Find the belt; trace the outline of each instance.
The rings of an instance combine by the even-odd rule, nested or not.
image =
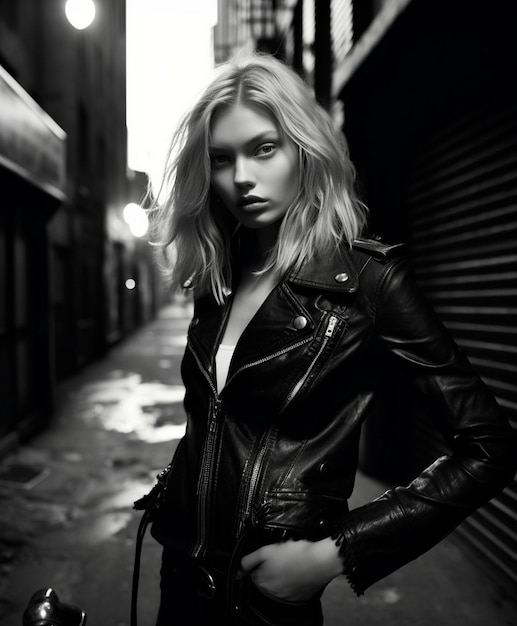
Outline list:
[[[177,576],[185,582],[187,587],[195,591],[195,594],[204,599],[225,603],[229,591],[228,586],[228,573],[223,565],[219,566],[206,561],[196,559],[171,549],[165,548],[162,561],[162,576],[167,575]]]
[[[202,597],[208,600],[214,600],[217,598],[223,598],[226,593],[227,577],[224,573],[204,565],[195,564],[192,569],[197,594]]]
[[[220,592],[220,587],[216,583],[216,577],[206,568],[200,565],[195,568],[195,577],[197,594],[209,600],[214,600],[216,596],[216,592]]]

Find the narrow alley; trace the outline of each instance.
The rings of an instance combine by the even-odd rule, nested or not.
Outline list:
[[[52,587],[63,601],[81,606],[86,611],[89,626],[127,626],[129,621],[131,586],[136,531],[141,514],[131,509],[134,501],[150,489],[158,471],[168,463],[184,430],[183,395],[179,366],[185,343],[185,332],[191,312],[190,303],[179,298],[161,311],[157,318],[111,350],[106,358],[87,367],[77,376],[60,384],[58,405],[50,428],[3,460],[0,469],[0,623],[4,626],[21,626],[24,610],[32,593],[41,587]],[[343,579],[334,580],[324,595],[326,626],[512,626],[517,623],[517,607],[510,598],[505,598],[489,578],[460,552],[451,539],[445,541],[435,549],[368,590],[364,597],[356,598]],[[143,546],[139,600],[139,626],[153,626],[158,602],[160,548],[148,533]],[[351,506],[355,506],[383,492],[383,486],[360,474]]]

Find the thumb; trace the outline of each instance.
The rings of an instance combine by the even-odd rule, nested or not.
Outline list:
[[[239,569],[237,573],[237,579],[241,579],[259,566],[264,560],[261,548],[244,556],[241,560]]]

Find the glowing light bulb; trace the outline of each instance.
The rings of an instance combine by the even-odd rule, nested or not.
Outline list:
[[[94,20],[96,11],[94,3],[92,0],[67,0],[65,7],[65,14],[71,25],[78,30],[82,30],[88,27]]]
[[[130,203],[123,209],[123,216],[129,227],[132,234],[136,237],[141,237],[147,233],[149,225],[148,217],[146,211],[137,204],[135,203]]]

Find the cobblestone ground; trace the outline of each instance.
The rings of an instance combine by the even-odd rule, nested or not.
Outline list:
[[[184,349],[186,327],[191,314],[190,303],[180,299],[162,310],[158,318],[113,349],[106,357],[60,385],[56,410],[50,428],[3,460],[0,470],[15,464],[37,470],[44,469],[48,474],[29,489],[0,482],[0,625],[21,626],[23,612],[32,593],[42,587],[53,587],[62,600],[82,606],[88,614],[88,626],[128,626],[135,539],[140,513],[132,510],[133,501],[149,490],[158,471],[168,463],[184,430],[179,362]],[[356,598],[343,578],[334,580],[323,597],[327,626],[516,626],[517,608],[478,567],[474,566],[449,539],[432,551],[371,588],[364,597]],[[157,608],[160,549],[148,534],[144,542],[139,595],[139,626],[153,626]],[[352,504],[357,505],[381,493],[383,486],[359,474]]]

